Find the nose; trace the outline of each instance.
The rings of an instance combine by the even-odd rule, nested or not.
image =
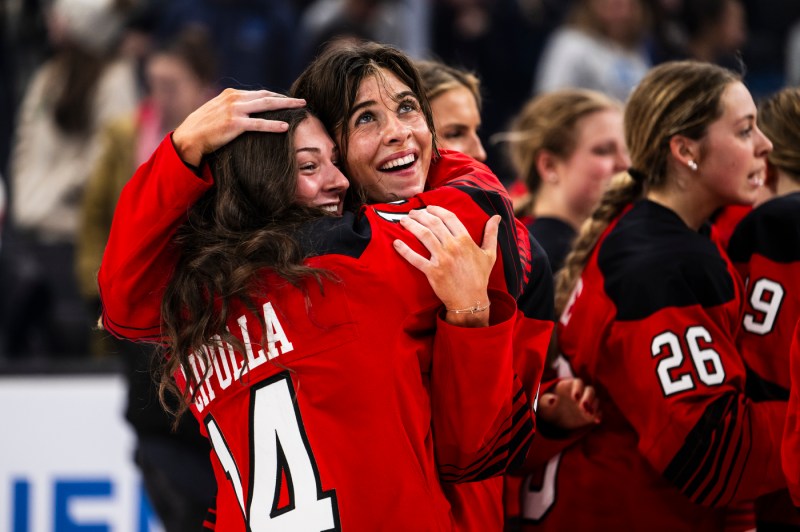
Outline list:
[[[334,166],[332,170],[327,177],[325,184],[325,191],[340,192],[347,190],[349,187],[349,180],[344,175],[338,167]]]
[[[626,149],[621,149],[617,151],[614,161],[614,168],[615,174],[626,170],[631,166],[631,162],[630,157]]]
[[[389,144],[402,143],[411,136],[411,128],[406,125],[400,118],[393,113],[388,113],[384,127],[382,132],[383,142]]]
[[[756,157],[766,157],[773,149],[773,144],[769,139],[760,129],[755,126],[756,130],[757,130],[760,142],[756,143]]]
[[[487,154],[483,146],[479,136],[477,134],[473,134],[473,152],[472,156],[478,161],[485,162],[487,158]]]

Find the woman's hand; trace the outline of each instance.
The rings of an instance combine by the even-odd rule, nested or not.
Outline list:
[[[565,430],[574,430],[600,423],[601,419],[598,400],[593,387],[585,384],[580,378],[566,378],[559,381],[551,392],[544,393],[539,397],[536,415],[538,419],[555,427]]]
[[[285,97],[280,94],[265,90],[248,90],[226,89],[221,93],[207,102],[188,116],[172,135],[172,140],[181,159],[188,164],[199,166],[203,156],[216,150],[246,131],[272,132],[277,133],[284,132],[289,128],[285,122],[251,118],[249,114],[272,110],[303,107],[306,100]]]
[[[501,218],[495,214],[486,224],[481,246],[477,245],[456,215],[446,209],[436,206],[429,206],[425,209],[413,210],[400,223],[416,237],[430,252],[430,258],[426,259],[400,240],[395,240],[394,245],[399,254],[411,264],[425,274],[432,288],[447,309],[466,309],[486,306],[484,310],[473,313],[446,313],[446,322],[463,326],[485,326],[489,324],[488,277],[496,260],[497,236]]]

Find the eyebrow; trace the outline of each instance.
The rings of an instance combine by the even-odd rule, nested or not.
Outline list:
[[[376,105],[378,102],[374,100],[369,100],[360,103],[354,106],[350,113],[349,118],[356,114],[361,108],[367,107],[372,105]],[[418,101],[419,99],[413,91],[409,90],[398,93],[394,95],[393,100],[400,101],[410,96]]]
[[[321,149],[314,147],[303,147],[296,149],[296,153],[305,152],[310,152],[321,153]]]

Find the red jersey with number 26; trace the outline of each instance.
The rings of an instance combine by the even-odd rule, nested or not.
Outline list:
[[[524,513],[527,527],[550,530],[721,530],[727,505],[750,500],[785,486],[778,454],[786,403],[774,401],[755,403],[745,394],[745,366],[734,342],[741,318],[742,283],[716,243],[690,228],[672,211],[646,199],[627,208],[607,229],[595,247],[558,326],[559,347],[577,375],[597,388],[604,422],[561,454],[539,485],[526,486]]]

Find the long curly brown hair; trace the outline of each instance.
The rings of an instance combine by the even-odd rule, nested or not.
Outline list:
[[[218,337],[241,350],[243,343],[226,329],[232,302],[237,301],[254,311],[254,298],[263,295],[263,282],[258,285],[259,294],[254,293],[256,280],[264,269],[268,269],[294,285],[310,275],[320,281],[325,272],[303,265],[303,250],[295,236],[299,227],[310,220],[325,215],[321,210],[299,204],[296,199],[297,175],[294,141],[294,133],[298,125],[310,116],[307,108],[256,113],[254,117],[284,121],[290,125],[287,134],[247,132],[210,155],[208,161],[216,183],[190,210],[186,221],[177,232],[174,240],[181,254],[162,301],[162,322],[166,351],[160,373],[159,395],[166,409],[165,392],[170,391],[182,397],[178,409],[170,409],[178,420],[194,397],[189,393],[181,393],[172,378],[180,368],[187,369],[190,354],[200,358],[205,368],[212,367],[203,347]],[[188,389],[197,391],[199,383],[191,382]],[[268,330],[260,317],[262,330]],[[266,338],[261,338],[262,345],[266,345]],[[184,374],[190,379],[191,370]]]

